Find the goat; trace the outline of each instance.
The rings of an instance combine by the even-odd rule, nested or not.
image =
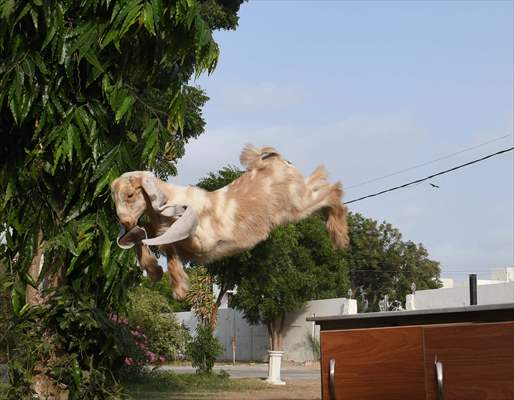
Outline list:
[[[325,167],[319,166],[306,180],[292,164],[284,159],[274,148],[268,147],[257,148],[248,144],[241,153],[240,162],[247,169],[240,177],[221,189],[211,192],[192,186],[179,186],[164,182],[148,171],[135,171],[125,173],[111,183],[111,191],[122,230],[120,237],[127,242],[133,241],[140,266],[147,271],[151,279],[158,280],[162,277],[162,271],[148,245],[157,245],[167,255],[167,266],[170,276],[174,298],[184,299],[188,289],[188,277],[183,268],[183,261],[193,261],[205,263],[248,250],[267,238],[271,231],[278,226],[298,221],[321,209],[327,219],[326,226],[332,242],[337,248],[343,248],[348,244],[347,221],[347,207],[340,202],[343,193],[341,183],[329,184]],[[143,237],[136,231],[138,220],[145,213],[151,221],[144,226]],[[133,232],[135,238],[127,239],[127,232]],[[152,239],[144,239],[146,232]]]

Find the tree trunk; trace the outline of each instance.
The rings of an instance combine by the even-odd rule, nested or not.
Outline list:
[[[217,297],[216,301],[211,310],[210,323],[212,331],[214,331],[217,325],[217,313],[221,304],[221,302],[223,298],[227,291],[228,290],[224,286],[220,286],[220,291]]]
[[[273,320],[267,322],[267,326],[270,340],[270,349],[276,351],[283,351],[283,333],[284,329],[285,315],[281,315]]]
[[[26,290],[26,303],[35,306],[42,306],[46,301],[43,293],[43,289],[55,287],[60,283],[59,274],[55,273],[42,277],[40,275],[44,264],[43,235],[41,229],[38,233],[36,253],[33,258],[30,266],[28,272],[36,286],[27,285]],[[52,378],[47,375],[48,369],[45,365],[56,358],[56,354],[52,354],[47,362],[40,361],[35,364],[32,380],[31,388],[40,400],[67,400],[69,396],[68,391],[60,387]],[[45,332],[44,339],[48,339],[53,335],[49,332]]]

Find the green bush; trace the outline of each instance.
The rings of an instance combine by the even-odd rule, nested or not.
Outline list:
[[[127,309],[128,326],[130,327],[132,335],[139,344],[141,349],[150,363],[176,360],[184,358],[187,344],[191,339],[188,330],[176,320],[171,307],[166,298],[161,294],[153,290],[143,287],[139,287],[130,291],[129,296],[129,303]]]
[[[29,388],[36,369],[42,372],[70,392],[70,399],[82,399],[115,398],[122,388],[117,383],[117,378],[126,357],[138,357],[133,353],[134,345],[129,330],[96,306],[93,296],[69,291],[68,287],[63,286],[52,293],[44,307],[34,306],[26,308],[20,316],[14,315],[8,321],[6,329],[9,346],[9,399],[33,398]],[[98,355],[80,358],[79,354],[92,354],[94,351]]]
[[[214,336],[210,327],[199,323],[196,330],[196,336],[189,344],[187,351],[188,358],[190,358],[192,362],[192,366],[195,368],[197,373],[211,373],[215,361],[217,356],[221,355],[223,351],[223,347],[219,340]]]

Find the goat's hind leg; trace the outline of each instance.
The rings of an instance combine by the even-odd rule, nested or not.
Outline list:
[[[334,193],[334,185],[330,184],[327,179],[327,172],[323,166],[319,166],[315,170],[309,177],[305,179],[305,193],[302,202],[300,213],[300,218],[304,218],[316,211],[332,204],[337,193]]]
[[[326,170],[322,167],[318,167],[306,181],[307,193],[301,217],[303,218],[321,209],[324,215],[327,220],[326,227],[332,242],[337,248],[344,248],[348,243],[347,214],[347,207],[341,201],[343,193],[341,182],[330,184],[327,179]]]

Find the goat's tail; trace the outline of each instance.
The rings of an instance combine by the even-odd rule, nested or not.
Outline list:
[[[338,182],[332,186],[331,192],[329,195],[329,205],[323,209],[326,219],[326,228],[329,234],[331,240],[334,246],[341,249],[345,248],[349,242],[347,219],[347,206],[340,202],[343,194],[342,186],[340,182]]]
[[[249,144],[247,144],[243,150],[240,156],[240,161],[242,165],[246,167],[247,170],[264,168],[265,164],[265,160],[270,157],[281,157],[277,150],[271,147],[263,147],[259,148]]]
[[[137,258],[141,268],[147,271],[148,275],[153,282],[158,281],[162,278],[163,272],[162,268],[158,264],[157,260],[155,256],[151,251],[148,246],[138,243],[136,246],[136,252]]]

